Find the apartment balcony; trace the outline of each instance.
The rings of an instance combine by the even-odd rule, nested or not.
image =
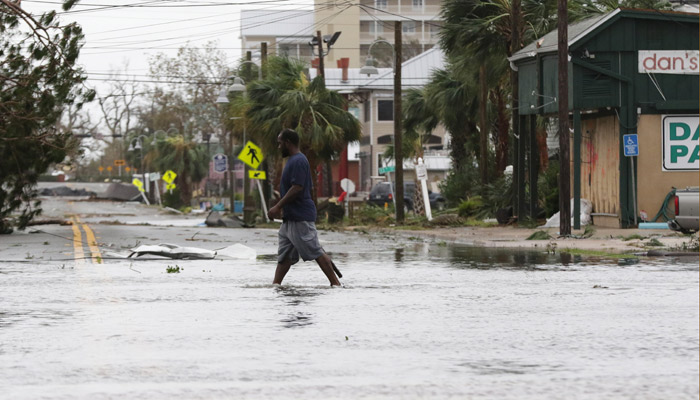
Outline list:
[[[438,42],[439,38],[436,31],[430,31],[427,25],[425,35],[420,28],[416,27],[415,32],[402,32],[403,40],[408,42],[416,40],[420,43],[429,44],[435,44]],[[372,32],[362,31],[360,33],[360,44],[369,44],[377,39],[382,38],[391,42],[393,42],[394,35],[393,31],[386,30],[376,34]]]
[[[413,0],[404,0],[400,3],[396,0],[361,0],[362,9],[361,18],[371,16],[382,19],[396,19],[396,14],[411,17],[421,17],[419,16],[434,17],[440,13],[441,5],[441,1],[431,0],[416,0],[415,5]]]

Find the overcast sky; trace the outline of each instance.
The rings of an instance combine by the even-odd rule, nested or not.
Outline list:
[[[124,0],[116,1],[94,0],[82,0],[70,12],[59,14],[64,22],[77,21],[83,28],[86,39],[79,61],[87,72],[92,86],[99,86],[112,70],[121,70],[127,61],[129,74],[140,79],[147,79],[149,57],[159,52],[174,55],[178,48],[188,43],[199,46],[213,40],[218,42],[218,47],[224,51],[233,64],[241,54],[240,26],[240,9],[264,9],[272,12],[283,9],[312,9],[313,0],[253,0],[249,1],[233,0]],[[60,13],[62,0],[22,0],[23,9],[36,14],[53,9]]]

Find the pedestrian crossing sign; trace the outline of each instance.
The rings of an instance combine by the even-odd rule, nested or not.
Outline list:
[[[245,145],[243,149],[239,154],[237,158],[246,164],[254,170],[258,168],[264,157],[261,149],[256,145],[249,140]]]
[[[266,175],[265,171],[249,170],[248,173],[250,179],[255,179],[264,180],[266,179]]]
[[[162,178],[165,182],[170,183],[172,183],[175,179],[177,175],[174,171],[170,170],[169,170],[164,173]]]
[[[139,179],[138,178],[134,178],[132,181],[132,184],[138,188],[140,192],[144,192],[145,191],[143,182]]]
[[[176,184],[170,183],[169,182],[166,186],[166,190],[172,191],[172,190],[176,188]]]

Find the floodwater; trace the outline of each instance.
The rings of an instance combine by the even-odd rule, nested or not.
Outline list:
[[[0,398],[13,399],[461,399],[697,399],[699,387],[699,276],[697,259],[594,260],[547,254],[406,241],[365,242],[362,237],[352,236],[354,251],[332,255],[344,276],[345,288],[328,288],[319,269],[310,263],[294,265],[282,287],[270,286],[275,257],[265,254],[256,261],[109,261],[102,265],[47,262],[0,265]],[[184,268],[180,273],[165,273],[168,265]]]

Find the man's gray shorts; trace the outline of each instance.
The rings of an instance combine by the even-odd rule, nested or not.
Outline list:
[[[305,261],[314,260],[323,255],[324,251],[319,242],[316,228],[314,222],[304,221],[284,221],[279,229],[278,262],[281,263],[288,259],[293,264],[298,262],[300,257]]]

